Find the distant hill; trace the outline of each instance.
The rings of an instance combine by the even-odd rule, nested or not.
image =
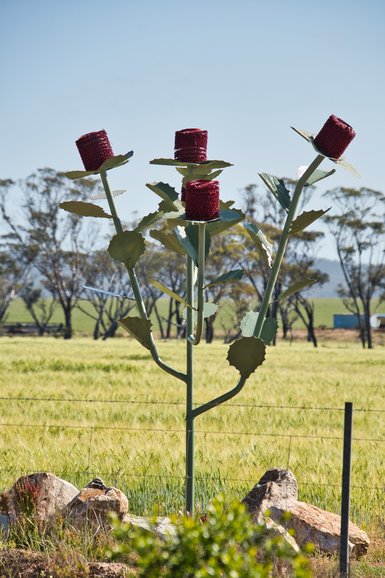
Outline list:
[[[336,260],[331,260],[323,258],[315,260],[315,267],[319,269],[323,272],[329,274],[329,281],[322,286],[316,285],[309,291],[309,295],[316,297],[323,298],[338,297],[337,288],[339,284],[344,282],[342,271],[339,262]]]

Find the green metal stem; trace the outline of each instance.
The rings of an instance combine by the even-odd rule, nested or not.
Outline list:
[[[256,325],[254,332],[254,337],[260,337],[263,325],[265,319],[282,262],[289,236],[290,228],[294,219],[301,193],[308,179],[325,158],[322,154],[317,156],[298,181],[291,201],[289,210],[280,239],[275,259],[264,294],[260,308]]]
[[[211,401],[204,404],[198,407],[193,410],[193,416],[194,418],[223,403],[227,401],[239,393],[243,388],[246,382],[246,378],[241,377],[237,385],[231,390],[219,396]]]
[[[199,344],[202,336],[204,313],[204,293],[205,271],[205,262],[206,258],[205,251],[205,239],[206,223],[199,223],[198,227],[199,227],[198,271],[198,278],[197,282],[198,286],[198,300],[197,325],[193,345],[195,346]]]
[[[147,313],[140,289],[134,266],[130,266],[128,263],[124,263],[127,270],[139,313],[142,318],[148,320],[148,316]],[[122,233],[123,229],[115,207],[114,199],[108,182],[106,171],[101,171],[100,174],[106,196],[115,227],[117,233]],[[150,350],[152,357],[158,366],[168,373],[186,383],[187,379],[186,374],[178,371],[169,366],[162,361],[157,351],[156,345],[152,333],[150,336]]]
[[[186,472],[185,505],[186,513],[193,514],[194,508],[194,423],[193,402],[193,393],[194,379],[193,364],[194,354],[193,339],[188,338],[192,336],[194,329],[194,312],[190,306],[187,310],[187,333],[186,346],[187,368],[186,393]],[[194,303],[194,287],[193,283],[194,265],[191,257],[187,256],[187,292],[186,299],[191,307]]]

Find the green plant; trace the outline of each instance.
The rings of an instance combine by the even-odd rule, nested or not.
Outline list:
[[[155,578],[204,578],[209,577],[222,578],[262,578],[281,575],[285,571],[298,578],[310,577],[308,561],[303,555],[296,553],[281,536],[272,536],[268,534],[265,527],[253,523],[243,504],[237,503],[226,506],[223,496],[218,496],[208,507],[207,515],[202,518],[192,517],[174,518],[175,532],[164,537],[140,528],[135,528],[115,520],[114,525],[114,535],[118,545],[109,552],[110,557],[116,559],[134,550],[137,554],[138,577]]]

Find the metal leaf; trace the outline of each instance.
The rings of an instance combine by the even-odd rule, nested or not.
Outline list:
[[[106,195],[104,191],[102,191],[100,192],[90,196],[90,200],[106,199]],[[122,189],[118,190],[115,190],[111,191],[112,195],[114,198],[123,194],[126,192],[126,189]]]
[[[217,160],[211,160],[200,163],[187,162],[169,158],[158,158],[150,161],[150,164],[164,165],[180,167],[191,167],[204,166],[208,171],[210,170],[232,166],[232,164],[225,161]]]
[[[105,161],[104,162],[99,168],[97,172],[99,173],[102,171],[106,171],[123,165],[127,163],[129,159],[133,156],[134,152],[133,151],[129,151],[129,152],[123,155],[118,155],[111,157]]]
[[[313,135],[310,133],[304,130],[295,128],[296,127],[291,127],[293,130],[303,138],[309,142],[311,143],[313,138]]]
[[[148,281],[158,289],[164,293],[165,293],[174,299],[183,304],[187,307],[191,307],[184,298],[183,298],[178,295],[173,291],[160,282],[157,281],[153,279],[151,279]]]
[[[220,284],[232,283],[232,282],[240,280],[243,276],[244,274],[244,270],[242,269],[236,269],[238,270],[233,270],[226,273],[220,276],[214,280],[209,283],[206,287],[206,288],[214,286]]]
[[[290,230],[290,234],[296,234],[302,231],[311,224],[328,212],[330,208],[326,210],[317,210],[305,211],[296,218],[292,223]]]
[[[329,171],[324,171],[317,169],[316,169],[309,178],[306,182],[307,185],[313,185],[313,184],[330,176],[336,172],[335,168]]]
[[[144,347],[150,350],[152,342],[151,337],[151,328],[152,324],[150,320],[144,319],[137,317],[127,317],[119,320],[119,324],[133,337],[139,341]]]
[[[217,304],[210,302],[204,302],[203,311],[203,318],[207,318],[210,317],[216,313],[219,307]],[[182,313],[182,317],[187,320],[187,308],[185,308]],[[195,308],[193,312],[194,321],[195,320],[197,316],[197,309]]]
[[[189,255],[196,265],[198,265],[198,242],[194,243],[187,234],[187,229],[183,226],[177,226],[174,232],[176,237],[183,248],[184,248],[185,254]],[[194,235],[190,229],[190,235],[194,241]],[[209,238],[207,242],[210,242]]]
[[[261,252],[261,254],[268,266],[271,268],[273,259],[272,260],[273,245],[268,240],[264,234],[255,223],[246,222],[244,225],[251,238]]]
[[[260,337],[266,345],[270,344],[273,340],[277,332],[278,326],[277,321],[271,317],[266,317],[263,323],[261,332]],[[256,325],[258,320],[259,314],[258,312],[247,312],[243,318],[240,325],[243,338],[244,337],[250,337],[254,335]]]
[[[113,259],[120,261],[131,266],[133,266],[145,250],[145,243],[142,235],[135,231],[124,231],[117,234],[112,238],[108,248],[108,252]]]
[[[106,213],[102,207],[95,205],[91,203],[79,201],[67,201],[59,204],[59,207],[71,213],[86,217],[107,218],[113,218],[110,214]]]
[[[75,180],[97,174],[97,172],[93,171],[75,170],[77,171],[68,171],[63,173],[64,176],[72,180]]]
[[[317,282],[317,280],[315,279],[304,279],[295,283],[279,295],[277,300],[282,300],[303,289],[309,287]]]
[[[185,229],[186,234],[190,242],[193,246],[196,254],[198,257],[199,251],[199,226],[195,225],[188,225]],[[205,256],[207,257],[210,249],[211,241],[211,237],[208,231],[206,229],[205,238]]]
[[[356,177],[360,178],[360,174],[359,172],[354,166],[349,163],[342,157],[341,158],[336,160],[330,159],[331,160],[352,174]]]
[[[185,248],[181,245],[174,232],[169,233],[162,231],[153,230],[149,233],[151,237],[159,241],[165,248],[175,252],[181,255],[185,256]]]
[[[134,301],[136,299],[127,295],[118,294],[113,292],[108,291],[85,285],[81,287],[92,292],[111,297],[114,297],[122,299],[126,299]]]
[[[169,210],[174,211],[179,210],[179,207],[174,202],[178,200],[179,196],[173,187],[166,183],[159,182],[152,183],[146,184],[147,187],[161,197],[168,205],[170,207]]]
[[[235,367],[240,373],[243,378],[248,378],[264,361],[266,348],[262,339],[254,337],[243,337],[235,341],[229,348],[227,357],[229,364]]]
[[[278,178],[273,175],[266,173],[259,173],[260,177],[268,188],[276,198],[284,209],[288,211],[290,206],[291,200],[290,194],[288,189],[287,189],[283,180]]]
[[[144,216],[135,228],[136,233],[137,232],[141,232],[153,225],[163,218],[165,214],[163,211],[157,211],[153,212],[148,214],[149,215]]]
[[[207,224],[207,230],[211,236],[218,234],[224,231],[240,222],[241,222],[245,219],[245,215],[241,210],[237,209],[229,209],[225,208],[227,209],[220,210],[220,214],[219,219],[213,222]]]

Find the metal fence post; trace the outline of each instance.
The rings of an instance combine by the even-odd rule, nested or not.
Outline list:
[[[340,541],[340,578],[349,578],[349,524],[350,502],[350,489],[351,467],[352,432],[353,402],[345,402],[344,421],[343,461],[342,480],[341,522]]]

